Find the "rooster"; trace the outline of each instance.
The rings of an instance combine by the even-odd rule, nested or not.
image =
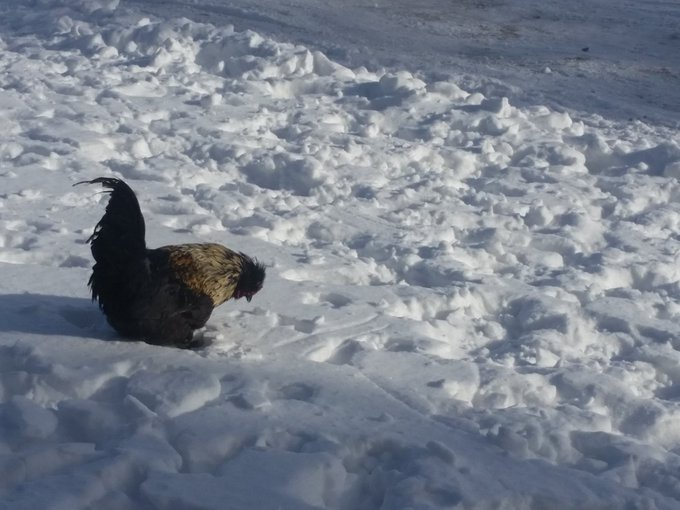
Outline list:
[[[145,241],[145,222],[135,193],[124,181],[114,178],[101,177],[90,181],[84,181],[76,184],[101,184],[111,195],[105,212],[88,241],[95,261],[89,283],[93,300],[97,300],[110,325],[124,337],[143,340],[151,344],[190,348],[200,345],[193,339],[193,331],[205,325],[215,307],[230,299],[246,298],[248,302],[262,288],[265,277],[265,267],[255,259],[220,245],[211,243],[172,245],[148,250]]]

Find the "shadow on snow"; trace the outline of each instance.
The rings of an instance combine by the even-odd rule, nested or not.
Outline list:
[[[95,304],[85,298],[27,293],[21,294],[8,294],[0,295],[0,333],[24,333],[40,335],[84,337],[89,337],[107,340],[116,338],[115,332],[108,326],[104,317]]]

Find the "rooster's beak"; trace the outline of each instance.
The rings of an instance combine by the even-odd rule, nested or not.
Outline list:
[[[246,296],[246,298],[247,302],[251,302],[252,298],[252,296]]]

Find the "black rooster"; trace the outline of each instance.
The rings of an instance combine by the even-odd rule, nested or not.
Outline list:
[[[232,298],[237,299],[244,297],[249,301],[262,287],[265,276],[264,266],[243,253],[233,251],[218,244],[186,244],[147,249],[145,242],[145,224],[138,201],[132,189],[123,180],[102,177],[76,184],[99,184],[109,189],[110,199],[105,212],[88,241],[95,261],[89,283],[93,300],[97,300],[110,325],[124,337],[143,340],[152,344],[189,348],[194,347],[193,331],[205,325],[215,307]]]

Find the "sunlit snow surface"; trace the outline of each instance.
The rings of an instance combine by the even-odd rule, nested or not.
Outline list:
[[[466,89],[454,80],[421,77],[409,66],[382,71],[345,67],[318,51],[273,40],[257,33],[167,16],[159,20],[112,1],[0,3],[0,509],[291,509],[388,510],[407,509],[675,509],[680,502],[680,184],[680,132],[672,127],[611,119],[594,112],[560,112],[542,105],[516,105],[502,96]],[[120,341],[89,299],[86,284],[92,262],[86,242],[108,199],[97,189],[70,185],[102,175],[122,176],[137,192],[146,217],[149,246],[181,242],[220,242],[258,257],[269,266],[265,288],[250,303],[230,302],[216,310],[202,334],[212,345],[195,352]]]

